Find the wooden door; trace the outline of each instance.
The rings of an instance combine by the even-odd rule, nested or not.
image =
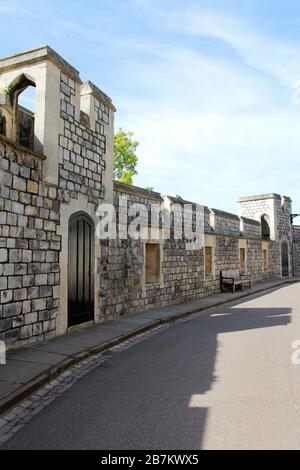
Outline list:
[[[68,286],[68,322],[69,326],[80,324],[94,319],[94,226],[93,222],[88,216],[83,213],[76,213],[70,218],[69,225],[69,273],[68,277],[69,281]]]

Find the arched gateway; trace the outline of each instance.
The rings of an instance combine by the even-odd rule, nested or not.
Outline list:
[[[86,322],[94,319],[94,228],[94,224],[91,218],[83,212],[79,212],[72,215],[69,221],[69,259],[68,292],[68,326],[72,326]]]

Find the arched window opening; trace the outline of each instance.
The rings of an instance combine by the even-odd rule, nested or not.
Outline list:
[[[0,133],[1,135],[6,136],[6,119],[4,115],[3,117],[0,113]]]
[[[9,137],[14,141],[22,146],[34,151],[35,143],[35,85],[34,81],[29,76],[22,74],[15,79],[8,87],[9,91],[9,105],[11,109],[10,113],[11,113],[10,133]]]
[[[20,145],[34,151],[34,136],[35,114],[35,87],[29,84],[18,96],[17,104],[16,125],[16,140]]]
[[[261,224],[262,238],[265,240],[269,240],[270,238],[270,228],[268,218],[268,216],[264,215],[261,218]]]

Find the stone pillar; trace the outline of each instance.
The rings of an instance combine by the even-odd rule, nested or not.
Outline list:
[[[272,193],[249,197],[243,197],[238,200],[240,216],[256,220],[260,222],[263,215],[267,216],[270,228],[270,240],[274,242],[277,248],[277,252],[280,259],[277,259],[278,266],[281,266],[281,250],[282,242],[287,241],[289,248],[289,274],[292,275],[292,270],[293,264],[292,260],[293,256],[292,245],[292,226],[291,222],[292,202],[290,198],[285,196],[281,196],[277,194]]]
[[[104,201],[107,203],[113,203],[113,152],[114,130],[114,114],[116,110],[112,103],[111,99],[90,81],[85,81],[81,86],[81,99],[80,103],[81,111],[85,113],[89,118],[90,129],[100,136],[104,134],[105,138],[104,147],[105,170],[103,173],[104,195]]]

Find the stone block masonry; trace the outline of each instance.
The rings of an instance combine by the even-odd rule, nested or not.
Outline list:
[[[61,247],[61,239],[57,232],[57,226],[59,222],[60,203],[57,199],[57,189],[42,181],[42,173],[43,159],[21,151],[12,144],[1,140],[0,145],[0,221],[0,325],[1,339],[8,344],[13,342],[15,347],[34,341],[44,340],[55,335],[56,319],[59,310],[59,301],[54,292],[54,287],[60,285],[59,255]]]
[[[65,333],[69,326],[69,220],[73,214],[85,214],[95,227],[96,221],[96,210],[99,204],[112,193],[112,163],[113,121],[115,109],[109,97],[90,82],[82,82],[78,72],[47,45],[0,61],[0,88],[11,87],[10,99],[0,96],[0,106],[7,123],[5,135],[0,135],[1,148],[0,267],[0,336],[6,343],[8,348],[21,346],[30,342],[43,340],[55,335]],[[34,127],[30,146],[25,150],[19,136],[19,129],[15,127],[16,117],[21,111],[17,98],[25,86],[36,86],[36,111],[31,120]],[[94,277],[95,291],[90,294],[94,307],[94,321],[101,321],[98,301],[99,283],[98,274],[95,270]],[[92,250],[97,262],[101,254],[99,241],[95,238],[95,245]]]
[[[300,276],[300,226],[296,226],[295,228],[294,226],[293,239],[293,270],[294,268],[293,275],[296,276]]]
[[[60,99],[60,116],[62,120],[62,132],[59,136],[59,154],[60,158],[59,171],[59,193],[63,199],[67,202],[70,197],[77,200],[78,192],[88,196],[88,202],[92,202],[97,206],[103,198],[103,193],[104,189],[102,176],[105,169],[105,161],[104,156],[106,149],[106,136],[104,132],[104,125],[109,125],[109,108],[101,103],[96,98],[94,101],[94,107],[96,131],[91,130],[85,123],[78,122],[75,117],[75,101],[75,83],[61,72],[60,85],[61,94]]]
[[[183,241],[174,239],[160,241],[162,264],[160,282],[148,284],[145,280],[145,263],[144,242],[140,241],[124,240],[102,241],[102,256],[99,261],[98,268],[100,275],[100,300],[102,315],[106,318],[111,318],[152,308],[178,303],[197,298],[219,291],[220,287],[219,271],[236,270],[241,269],[240,248],[245,248],[245,268],[247,273],[252,276],[253,281],[259,281],[281,277],[281,260],[280,243],[273,240],[263,240],[261,233],[262,228],[260,221],[204,207],[205,246],[212,246],[213,268],[211,274],[205,273],[204,247],[200,250],[187,251]],[[125,198],[128,208],[134,204],[142,204],[150,209],[151,204],[160,204],[163,199],[159,193],[114,182],[114,204],[118,213],[119,198]],[[283,226],[287,225],[286,234],[290,233],[290,219],[286,217]],[[267,267],[264,263],[263,249],[267,252]],[[180,203],[179,199],[169,197],[173,204]],[[267,209],[264,202],[262,210],[264,214]],[[281,204],[276,209],[282,211]]]
[[[143,204],[142,223],[149,230],[149,213],[155,205],[168,210],[175,203],[174,218],[182,217],[180,207],[186,203],[191,205],[187,216],[195,229],[194,204],[179,197],[163,196],[159,193],[113,181],[113,142],[115,109],[109,97],[89,81],[82,82],[78,71],[48,46],[39,48],[0,60],[0,89],[10,87],[11,97],[0,95],[0,118],[5,118],[6,126],[0,128],[0,250],[0,339],[5,341],[8,349],[43,340],[68,332],[70,327],[88,321],[98,323],[105,320],[151,308],[180,303],[220,291],[219,271],[243,269],[255,282],[287,275],[300,275],[300,230],[291,226],[291,199],[274,194],[267,194],[244,198],[239,201],[239,216],[204,206],[204,246],[200,249],[187,250],[184,239],[177,239],[173,230],[168,238],[162,238],[162,213],[157,220],[158,239],[137,240],[119,237],[111,240],[99,240],[95,234],[97,206],[103,202],[113,205],[120,220],[119,201],[129,209],[138,204]],[[37,99],[35,115],[18,106],[18,96],[27,86],[35,86]],[[20,132],[18,116],[25,114],[30,117],[30,136],[29,143]],[[134,217],[119,226],[127,233],[128,225]],[[76,277],[70,271],[71,264],[76,270]],[[263,233],[263,221],[268,234]]]

